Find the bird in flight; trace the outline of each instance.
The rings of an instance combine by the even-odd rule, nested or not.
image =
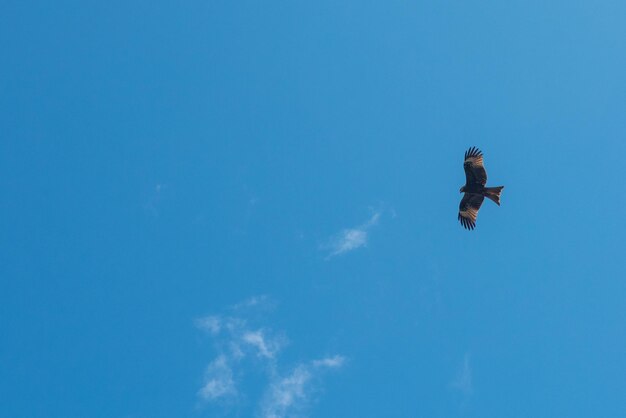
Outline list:
[[[504,186],[492,187],[485,187],[487,180],[487,175],[483,163],[483,156],[481,151],[475,147],[471,147],[468,151],[465,152],[464,169],[466,177],[466,184],[460,190],[464,195],[460,203],[458,218],[461,223],[466,229],[473,230],[476,225],[477,216],[485,196],[493,201],[499,206],[501,192]]]

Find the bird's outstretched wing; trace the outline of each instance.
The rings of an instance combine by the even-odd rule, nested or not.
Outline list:
[[[468,151],[465,152],[464,169],[466,176],[466,184],[468,185],[477,183],[483,186],[487,183],[487,175],[483,163],[483,156],[481,151],[475,147],[471,147]]]
[[[476,225],[476,221],[478,213],[484,199],[484,195],[477,194],[465,193],[460,203],[459,210],[458,218],[461,223],[466,229],[473,230]]]

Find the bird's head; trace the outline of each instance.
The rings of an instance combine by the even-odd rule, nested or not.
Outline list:
[[[462,186],[460,189],[460,193],[466,192],[465,191],[465,186]]]

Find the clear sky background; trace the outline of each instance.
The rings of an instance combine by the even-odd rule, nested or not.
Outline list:
[[[624,208],[626,204],[626,1],[223,1],[4,1],[0,7],[0,414],[7,417],[261,417],[626,417],[626,269]],[[474,231],[465,231],[457,221],[464,151],[473,144],[483,150],[490,186],[505,185],[501,208],[486,200]]]

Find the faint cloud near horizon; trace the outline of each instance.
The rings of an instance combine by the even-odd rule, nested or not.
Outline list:
[[[344,229],[331,238],[328,243],[320,247],[323,249],[329,251],[326,260],[346,253],[367,245],[369,229],[377,225],[381,216],[381,212],[377,211],[364,223],[356,227]]]
[[[320,378],[325,371],[342,367],[345,362],[345,356],[335,355],[298,363],[291,367],[282,367],[279,356],[289,342],[285,334],[274,330],[266,324],[264,320],[259,320],[258,314],[271,309],[275,304],[266,296],[255,296],[232,306],[223,314],[212,315],[199,318],[194,321],[197,328],[205,332],[212,337],[217,355],[206,368],[202,386],[197,393],[200,400],[225,407],[248,402],[250,394],[245,391],[250,382],[246,378],[252,376],[250,381],[259,382],[253,378],[260,374],[266,377],[261,397],[256,401],[256,415],[265,418],[284,418],[294,416],[303,417],[312,400],[311,395],[319,384]]]

